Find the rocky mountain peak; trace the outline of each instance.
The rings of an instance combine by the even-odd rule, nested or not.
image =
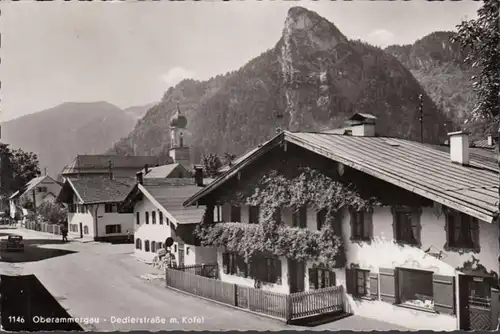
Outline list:
[[[300,42],[301,46],[308,46],[313,47],[316,49],[325,50],[336,46],[336,45],[347,41],[347,39],[334,24],[330,22],[325,18],[312,11],[302,7],[293,7],[289,9],[283,32],[283,36],[284,40],[291,39]]]

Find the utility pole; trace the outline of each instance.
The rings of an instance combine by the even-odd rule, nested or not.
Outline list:
[[[419,111],[420,131],[420,137],[422,144],[424,140],[423,131],[423,95],[421,94],[420,93],[418,97],[419,101],[418,109]]]
[[[37,210],[36,201],[36,189],[33,189],[32,191],[33,205],[33,209],[34,215],[35,227],[37,231],[38,229]]]

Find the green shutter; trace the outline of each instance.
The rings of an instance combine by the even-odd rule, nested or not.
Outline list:
[[[437,312],[442,313],[451,314],[455,314],[455,277],[451,276],[445,276],[433,274],[433,287],[434,307]]]
[[[472,218],[471,221],[471,227],[470,225],[471,230],[470,232],[474,250],[478,251],[480,250],[479,231],[479,222],[476,218]]]
[[[380,293],[380,299],[385,302],[387,302],[392,304],[396,302],[396,281],[395,276],[396,274],[394,269],[390,268],[379,268]]]
[[[364,221],[364,236],[369,239],[371,239],[373,236],[373,212],[371,211],[366,211],[363,213]]]
[[[379,298],[378,293],[378,287],[379,275],[376,273],[370,273],[370,278],[369,276],[370,282],[370,296],[375,299],[377,299]]]

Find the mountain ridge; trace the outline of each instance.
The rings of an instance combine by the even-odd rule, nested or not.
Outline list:
[[[424,135],[427,141],[435,143],[440,142],[446,138],[445,124],[450,120],[443,115],[410,72],[394,56],[366,43],[350,40],[339,31],[336,26],[316,13],[301,7],[292,7],[286,17],[282,36],[274,47],[264,52],[237,70],[204,81],[184,80],[167,91],[160,102],[151,108],[130,134],[115,145],[110,151],[120,154],[131,154],[134,146],[142,154],[165,154],[170,140],[168,121],[178,102],[182,111],[187,118],[192,148],[192,161],[198,161],[202,153],[225,153],[239,154],[264,141],[274,134],[276,127],[294,130],[314,131],[341,126],[344,120],[356,112],[367,112],[377,116],[379,131],[383,134],[412,139],[420,139],[417,109],[419,94],[423,94],[430,122],[425,126]]]

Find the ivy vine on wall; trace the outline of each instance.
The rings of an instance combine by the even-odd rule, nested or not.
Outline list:
[[[297,176],[288,177],[274,170],[264,175],[256,185],[250,185],[244,190],[238,192],[231,203],[259,206],[259,224],[249,224],[236,222],[212,224],[201,223],[195,231],[203,246],[211,246],[224,247],[243,256],[248,260],[256,253],[267,253],[300,261],[310,261],[319,262],[328,267],[335,267],[338,254],[342,245],[340,231],[335,230],[336,213],[343,207],[349,207],[359,211],[369,209],[378,202],[374,198],[363,199],[352,184],[346,185],[325,175],[318,171],[307,167],[300,167]],[[319,231],[310,229],[287,226],[276,213],[286,207],[297,209],[305,205],[318,211],[324,210],[325,216],[325,222]]]

